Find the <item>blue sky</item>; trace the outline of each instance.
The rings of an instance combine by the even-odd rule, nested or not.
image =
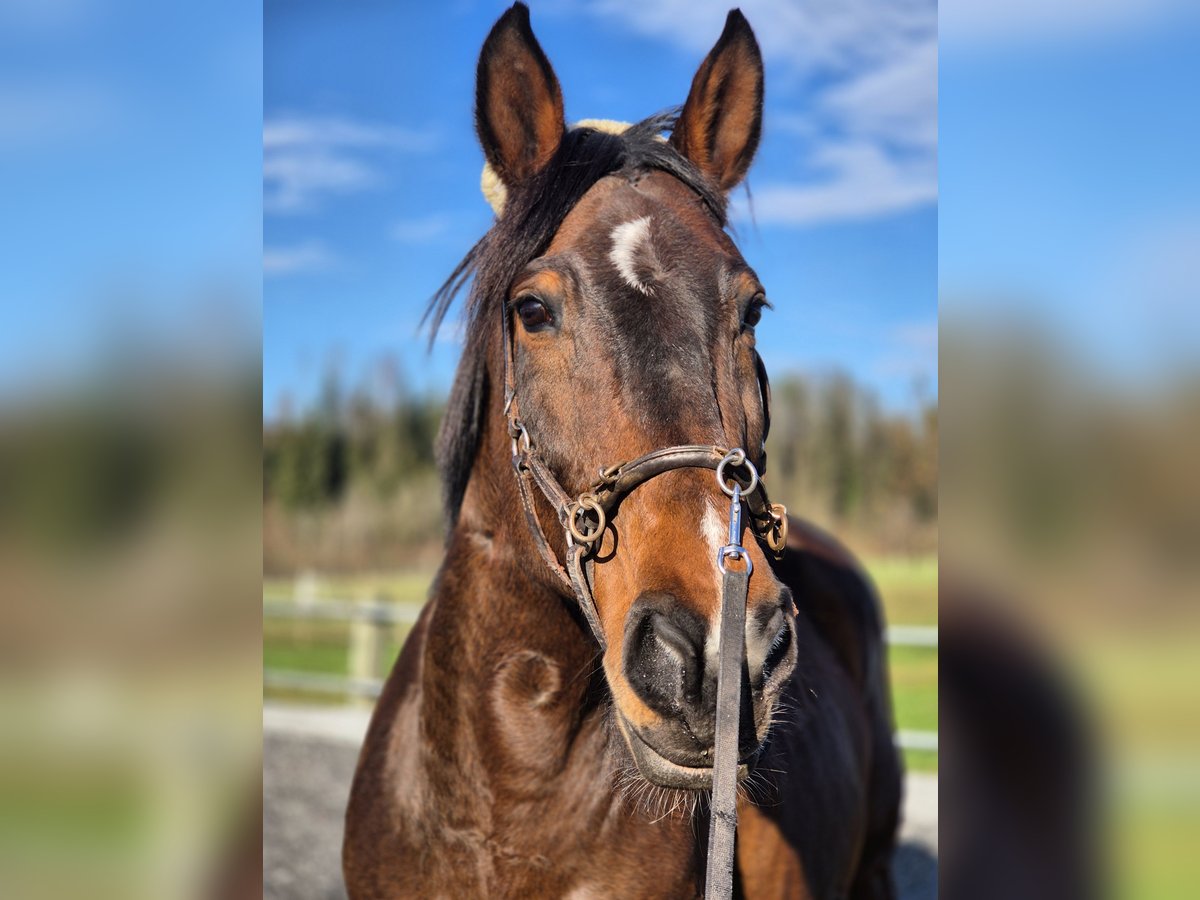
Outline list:
[[[446,4],[327,3],[268,0],[264,22],[264,412],[274,414],[285,394],[300,408],[313,400],[327,367],[335,363],[351,385],[365,379],[385,354],[396,355],[411,390],[444,390],[459,352],[451,331],[428,355],[415,327],[428,297],[491,220],[477,187],[482,158],[471,129],[474,66],[480,43],[505,4],[462,2]],[[908,407],[917,381],[936,394],[937,276],[937,81],[936,10],[932,3],[886,2],[800,5],[776,2],[741,4],[762,43],[767,66],[767,111],[763,144],[751,177],[756,225],[746,218],[742,193],[735,221],[744,253],[763,279],[776,308],[759,328],[759,345],[772,372],[844,368],[874,388],[890,408]],[[721,31],[728,4],[698,0],[576,2],[531,3],[534,28],[563,85],[568,121],[592,116],[634,120],[683,101],[696,68]]]
[[[940,170],[940,268],[942,313],[961,313],[978,322],[999,320],[1034,323],[1102,369],[1113,381],[1148,382],[1182,365],[1194,369],[1200,357],[1200,108],[1195,94],[1200,81],[1200,7],[1182,0],[1064,0],[1056,5],[1020,0],[1010,5],[961,5],[942,10],[940,107],[944,148]]]
[[[0,402],[26,401],[94,379],[98,367],[129,360],[130,347],[179,363],[185,352],[202,365],[220,366],[231,357],[254,359],[260,312],[261,19],[256,8],[235,0],[217,0],[203,5],[163,4],[153,0],[4,0],[0,5],[0,281]]]
[[[427,356],[413,329],[426,298],[490,220],[476,185],[481,158],[471,130],[472,77],[477,48],[502,4],[407,5],[379,0],[269,2],[263,23],[257,6],[225,0],[198,7],[139,0],[8,0],[0,6],[0,199],[4,316],[0,334],[0,400],[30,395],[31,388],[90,378],[98,359],[121,353],[131,334],[169,360],[184,352],[220,366],[229,344],[251,354],[263,321],[264,411],[273,411],[284,392],[307,403],[332,359],[356,382],[384,353],[395,353],[413,388],[444,388],[459,350],[449,339]],[[759,331],[771,370],[845,367],[897,408],[908,403],[914,376],[936,389],[937,296],[943,309],[1018,315],[1054,328],[1118,373],[1154,371],[1166,359],[1200,360],[1200,108],[1196,103],[1200,9],[1188,0],[945,0],[938,23],[939,63],[932,5],[918,0],[757,0],[743,5],[764,46],[768,68],[766,133],[752,178],[758,227],[738,222],[745,254],[762,274],[777,306]],[[568,115],[635,118],[682,101],[695,67],[722,28],[724,3],[555,0],[534,5],[534,24],[564,84]]]

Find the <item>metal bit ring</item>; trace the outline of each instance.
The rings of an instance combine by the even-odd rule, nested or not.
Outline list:
[[[748,459],[744,451],[740,448],[734,448],[728,452],[718,465],[716,471],[717,481],[723,493],[732,498],[734,490],[728,483],[725,476],[725,469],[727,465],[732,464],[737,468],[744,467],[750,472],[750,483],[742,491],[743,495],[753,493],[759,483],[759,476],[755,467]]]
[[[583,544],[591,544],[600,538],[606,527],[606,516],[603,508],[594,496],[587,494],[581,496],[567,508],[567,528],[573,538]],[[580,530],[577,523],[578,516],[585,510],[594,511],[598,519],[595,529],[585,532]]]

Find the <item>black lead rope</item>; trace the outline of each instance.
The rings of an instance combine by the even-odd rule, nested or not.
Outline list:
[[[729,542],[718,552],[718,565],[722,575],[722,590],[713,782],[705,890],[705,900],[727,900],[732,897],[736,847],[738,756],[742,671],[744,664],[744,638],[749,579],[753,569],[752,563],[741,542],[742,488],[735,482],[732,488],[719,477],[722,490],[731,496]],[[737,569],[729,566],[730,560],[738,564]]]

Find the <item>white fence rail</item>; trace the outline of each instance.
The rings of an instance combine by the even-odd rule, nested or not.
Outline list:
[[[364,602],[329,600],[302,602],[264,598],[263,620],[325,621],[342,622],[350,625],[348,675],[264,669],[263,688],[352,697],[362,702],[374,702],[383,688],[382,674],[387,663],[388,640],[396,625],[413,625],[417,620],[423,607],[419,604],[376,601]],[[889,645],[933,649],[938,649],[938,628],[931,626],[912,626],[898,625],[887,628],[885,638]],[[938,732],[901,730],[897,734],[897,744],[904,749],[938,752]]]
[[[352,622],[364,620],[383,625],[404,623],[411,624],[416,622],[422,608],[421,604],[381,602],[359,603],[341,600],[324,600],[310,603],[290,601],[266,600],[264,604],[264,619],[272,618],[310,620],[328,620]]]
[[[894,646],[905,646],[927,648],[936,648],[938,644],[938,628],[934,626],[911,626],[899,625],[887,628],[885,638],[888,644]]]

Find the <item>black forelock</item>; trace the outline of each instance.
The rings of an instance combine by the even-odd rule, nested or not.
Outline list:
[[[504,210],[490,230],[470,250],[431,299],[422,321],[428,324],[431,345],[457,295],[470,281],[464,349],[438,439],[438,456],[443,482],[443,503],[448,527],[456,521],[481,435],[488,387],[486,366],[489,337],[498,332],[507,288],[529,262],[544,253],[569,213],[596,183],[608,175],[634,175],[650,170],[663,171],[683,182],[699,196],[720,228],[726,225],[726,200],[720,190],[660,136],[672,130],[678,117],[678,109],[649,117],[617,135],[585,127],[568,130],[555,154],[543,169],[524,184],[509,187]]]

